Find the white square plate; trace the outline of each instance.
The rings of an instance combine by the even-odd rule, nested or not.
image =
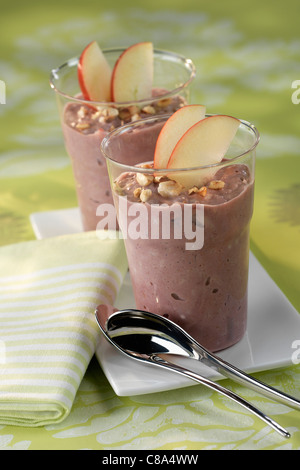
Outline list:
[[[257,260],[251,252],[250,256],[249,279],[249,304],[247,332],[242,340],[237,344],[219,353],[220,357],[248,373],[293,365],[293,342],[299,340],[300,324],[300,316]],[[189,386],[195,384],[192,380],[150,365],[145,365],[132,361],[116,350],[103,338],[96,351],[96,355],[106,376],[117,395],[122,396],[128,396],[169,390]],[[44,212],[31,214],[30,218],[36,237],[40,239],[61,235],[82,232],[82,227],[78,208],[64,210]],[[115,305],[119,308],[135,308],[135,305],[129,273],[126,276]],[[215,373],[195,361],[189,360],[188,367],[214,380],[219,380],[223,377]]]

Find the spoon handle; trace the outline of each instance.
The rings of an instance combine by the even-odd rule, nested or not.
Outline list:
[[[200,355],[200,361],[206,365],[213,368],[223,375],[237,382],[263,394],[263,395],[296,409],[300,411],[300,401],[289,395],[258,380],[232,365],[223,360],[219,357],[209,352],[199,345],[198,344]]]
[[[178,365],[165,360],[160,357],[156,355],[153,355],[148,358],[157,365],[176,372],[180,374],[188,377],[197,382],[206,386],[215,391],[216,391],[232,400],[248,410],[266,423],[279,433],[282,437],[288,438],[290,437],[290,433],[276,422],[244,399],[238,395],[222,386],[204,377]]]

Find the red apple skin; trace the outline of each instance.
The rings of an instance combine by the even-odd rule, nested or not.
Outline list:
[[[83,96],[85,100],[103,102],[110,102],[110,91],[111,69],[97,42],[98,41],[93,41],[87,45],[81,54],[78,64],[77,69],[78,80]]]
[[[78,81],[80,86],[81,91],[85,100],[90,100],[90,97],[86,88],[84,80],[84,75],[83,68],[84,68],[83,64],[85,57],[86,52],[87,52],[90,47],[95,41],[93,41],[87,45],[82,52],[80,56],[79,61],[77,68]]]
[[[205,115],[205,111],[206,109],[204,105],[191,104],[177,110],[165,123],[160,132],[159,136],[157,140],[156,145],[154,156],[154,168],[161,168],[161,166],[159,160],[159,156],[158,149],[160,145],[160,139],[164,138],[164,133],[169,131],[167,129],[171,123],[178,119],[180,119],[180,116],[188,109],[192,109],[190,108],[196,109],[203,110],[203,118]]]
[[[177,147],[179,147],[180,146],[182,141],[185,137],[185,135],[189,132],[195,127],[199,125],[201,121],[199,121],[199,122],[195,124],[180,138],[175,147],[169,159],[168,163],[167,168],[172,168],[172,165],[174,157],[176,154]],[[239,124],[239,120],[238,119],[231,116],[225,115],[211,115],[213,116],[209,116],[204,119],[203,122],[209,120],[209,119],[213,119],[216,117],[227,117],[232,119],[236,121],[237,125]]]
[[[240,121],[232,116],[220,115],[215,115],[206,118],[193,125],[178,141],[169,159],[167,169],[194,168],[195,170],[175,174],[174,179],[186,188],[190,188],[194,186],[200,187],[213,177],[217,170],[214,165],[221,162],[228,149],[231,142],[239,126]],[[200,170],[196,170],[197,167],[205,167]]]
[[[111,97],[112,101],[116,101],[115,97],[114,86],[115,77],[117,69],[119,63],[123,58],[124,55],[128,53],[128,51],[129,51],[136,47],[141,45],[142,44],[148,44],[147,40],[143,42],[140,42],[128,47],[128,48],[121,53],[115,64],[112,72],[111,83]]]

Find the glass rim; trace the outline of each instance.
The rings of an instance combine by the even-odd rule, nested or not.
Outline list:
[[[190,75],[188,79],[178,87],[161,95],[140,100],[134,101],[117,102],[111,101],[95,101],[87,100],[70,95],[64,92],[56,86],[55,81],[57,79],[60,72],[65,69],[77,65],[79,61],[79,57],[75,57],[68,60],[58,67],[51,70],[50,75],[50,87],[57,93],[70,101],[72,101],[90,106],[93,105],[96,107],[127,107],[134,104],[137,105],[143,105],[143,103],[150,103],[159,100],[166,99],[175,95],[184,89],[187,88],[194,79],[196,75],[196,69],[192,60],[174,52],[168,51],[167,50],[153,49],[154,56],[167,56],[177,62],[182,64],[186,69],[190,71]],[[102,53],[121,53],[127,48],[111,48],[103,49]]]
[[[199,171],[204,169],[215,168],[217,169],[235,162],[245,155],[253,151],[259,143],[260,135],[257,129],[254,125],[247,121],[237,118],[240,122],[242,124],[250,130],[255,138],[254,142],[251,147],[250,147],[241,153],[225,162],[223,161],[212,164],[193,167],[181,168],[170,168],[172,169],[165,168],[161,169],[151,168],[147,168],[129,165],[119,162],[108,155],[105,150],[105,147],[110,140],[112,138],[116,135],[120,134],[133,127],[157,121],[161,121],[163,120],[167,121],[173,114],[164,114],[142,119],[119,127],[107,134],[103,139],[100,146],[102,153],[106,159],[112,162],[127,171],[139,173],[149,174],[153,175],[155,173],[156,176],[168,174],[173,174],[181,172],[195,171]],[[205,117],[217,116],[221,116],[221,114],[206,114]],[[233,116],[226,115],[227,116],[231,117]],[[225,116],[223,113],[222,116]]]

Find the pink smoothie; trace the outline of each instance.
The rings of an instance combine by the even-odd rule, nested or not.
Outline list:
[[[144,203],[139,200],[140,185],[134,173],[121,175],[117,182],[119,190],[115,195],[116,208],[126,200],[127,209],[137,202],[147,208],[147,213],[148,233],[151,229],[151,204],[165,204],[164,211],[170,212],[172,204],[176,203],[180,205],[191,204],[195,210],[196,204],[204,204],[204,246],[196,250],[186,250],[186,238],[177,239],[171,234],[170,239],[131,239],[125,239],[126,249],[137,308],[150,311],[167,317],[181,326],[207,348],[212,351],[222,350],[238,342],[245,334],[247,319],[247,297],[249,242],[249,229],[253,208],[253,181],[246,165],[235,164],[222,168],[214,175],[213,180],[223,181],[224,185],[221,189],[210,189],[209,181],[205,184],[206,190],[201,193],[190,193],[186,189],[174,197],[164,197],[159,194],[159,182],[152,182],[143,188],[151,191],[151,196]],[[127,223],[130,224],[134,217],[127,216]]]
[[[153,91],[153,96],[158,98],[150,107],[140,110],[133,107],[120,109],[116,116],[112,108],[100,110],[85,105],[83,106],[77,103],[70,103],[65,107],[62,125],[66,149],[71,159],[76,186],[78,202],[81,212],[83,226],[85,231],[95,230],[100,219],[96,214],[97,208],[100,204],[113,203],[105,158],[103,157],[100,147],[102,139],[112,130],[124,124],[131,122],[136,119],[148,117],[159,114],[172,113],[187,103],[181,96],[176,96],[171,99],[158,99],[166,90],[157,89]],[[129,144],[134,148],[134,155],[141,155],[140,163],[145,160],[145,143],[150,138],[156,140],[160,127],[152,126],[151,131],[140,128],[138,132],[131,133],[131,139],[127,139]],[[152,131],[154,136],[150,135]]]

